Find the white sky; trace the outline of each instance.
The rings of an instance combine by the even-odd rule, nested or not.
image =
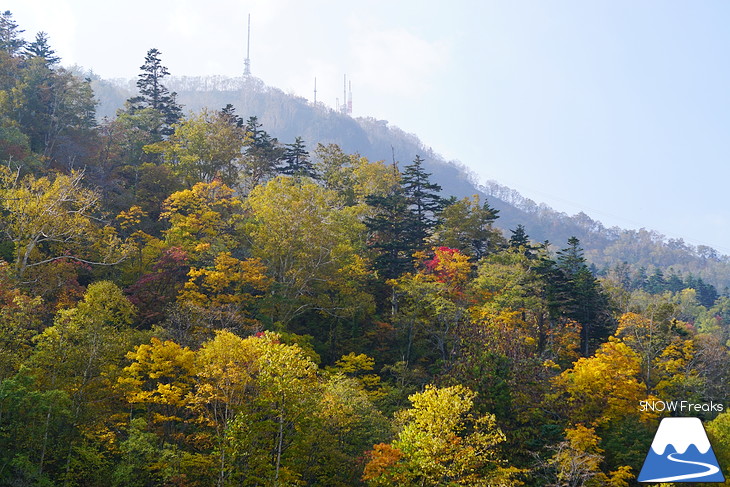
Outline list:
[[[694,244],[706,244],[730,255],[730,206],[727,202],[730,154],[730,3],[724,1],[632,0],[498,0],[413,1],[252,0],[168,0],[109,2],[93,0],[5,0],[0,8],[11,11],[30,41],[38,30],[45,30],[64,65],[79,64],[104,77],[136,77],[147,50],[155,46],[172,75],[241,75],[245,55],[247,14],[252,16],[251,64],[253,74],[272,86],[311,99],[316,76],[319,101],[335,106],[336,97],[341,99],[343,73],[352,81],[354,115],[384,119],[411,133],[449,159],[457,159],[475,171],[482,180],[493,179],[570,215],[582,210],[605,224],[630,228],[647,227]]]

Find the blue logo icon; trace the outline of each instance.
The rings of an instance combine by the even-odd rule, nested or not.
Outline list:
[[[700,419],[692,417],[672,417],[662,419],[638,478],[638,482],[660,483],[669,482],[725,482],[724,478],[704,428]]]

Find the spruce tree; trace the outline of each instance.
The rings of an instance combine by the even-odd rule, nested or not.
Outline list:
[[[293,143],[285,145],[282,158],[282,164],[280,170],[282,174],[299,177],[305,177],[316,178],[317,176],[315,169],[309,158],[309,154],[302,138],[298,136]]]
[[[680,276],[677,275],[674,270],[670,268],[669,271],[669,276],[666,280],[666,289],[672,292],[675,293],[679,292],[685,288],[685,285]]]
[[[367,217],[365,222],[370,234],[368,246],[376,251],[375,266],[381,276],[386,279],[397,277],[412,269],[414,252],[426,250],[428,244],[427,239],[432,233],[438,222],[438,216],[445,206],[445,200],[437,194],[442,188],[438,185],[430,182],[428,173],[423,169],[423,160],[417,155],[412,164],[407,166],[400,176],[400,182],[386,196],[367,196],[366,201],[374,210],[374,216]],[[398,170],[394,163],[394,172]]]
[[[273,138],[263,129],[256,116],[251,116],[246,122],[244,128],[245,132],[246,148],[243,160],[243,169],[248,179],[248,183],[251,189],[261,183],[269,179],[275,175],[277,171],[277,165],[282,157],[283,153],[277,138]]]
[[[141,109],[150,108],[158,112],[161,117],[161,125],[154,129],[155,134],[166,138],[174,132],[173,125],[182,119],[182,108],[176,101],[177,94],[168,90],[162,82],[163,78],[169,75],[169,71],[162,64],[159,50],[153,48],[148,51],[137,82],[140,95],[128,100],[129,112],[133,113]]]
[[[49,45],[47,32],[38,32],[34,41],[25,47],[25,54],[30,58],[39,58],[45,61],[46,66],[52,66],[60,62],[60,57],[56,56],[55,52]]]
[[[510,250],[523,253],[527,258],[534,258],[536,254],[535,253],[536,247],[530,243],[529,235],[526,232],[525,228],[522,224],[518,224],[515,230],[510,230],[511,235],[508,241],[508,246]]]
[[[652,294],[660,294],[667,289],[667,283],[664,276],[663,271],[659,268],[655,268],[654,273],[648,278],[646,286],[646,291]]]
[[[423,166],[424,160],[417,154],[413,163],[405,167],[401,179],[401,185],[409,207],[413,215],[408,233],[408,238],[413,241],[417,248],[424,248],[425,240],[432,232],[437,223],[437,217],[445,206],[445,201],[438,193],[442,190],[440,185],[430,182],[429,178],[431,174],[426,172]]]
[[[26,43],[25,42],[20,35],[24,32],[13,19],[11,11],[4,11],[0,16],[0,50],[4,50],[12,56],[18,55]]]
[[[235,113],[235,109],[233,105],[229,103],[222,109],[219,112],[222,118],[226,119],[230,125],[240,128],[244,128],[244,122],[242,118]]]
[[[563,315],[581,324],[581,351],[586,357],[606,340],[611,333],[612,321],[609,308],[609,302],[600,285],[587,265],[579,239],[572,236],[568,241],[568,247],[559,250],[556,265],[557,272],[550,283],[554,290],[555,300]]]
[[[414,214],[409,207],[410,202],[401,186],[395,186],[386,196],[367,196],[366,201],[374,210],[374,215],[366,218],[365,223],[369,231],[368,246],[376,251],[374,266],[382,279],[390,279],[395,278],[412,269],[413,253],[421,248],[421,242],[413,239],[411,233],[413,228],[417,226],[417,221]]]

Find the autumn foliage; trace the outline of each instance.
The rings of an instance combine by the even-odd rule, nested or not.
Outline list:
[[[593,268],[576,237],[562,247],[532,242],[521,225],[508,237],[493,225],[500,213],[478,196],[444,199],[419,155],[405,166],[345,153],[338,145],[321,145],[310,154],[301,137],[287,145],[268,134],[254,115],[244,122],[232,106],[184,116],[166,87],[158,50],[149,51],[140,80],[140,96],[130,99],[114,120],[95,123],[90,85],[23,47],[8,11],[0,23],[0,473],[0,485],[79,486],[571,486],[632,486],[663,412],[641,410],[642,401],[724,402],[728,395],[730,298],[695,276],[636,275],[642,286],[632,286],[620,262],[612,269]],[[702,412],[718,459],[730,458],[728,413]]]

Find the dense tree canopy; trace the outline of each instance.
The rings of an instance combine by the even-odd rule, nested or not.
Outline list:
[[[300,136],[285,144],[268,134],[254,113],[244,122],[231,106],[184,115],[163,82],[168,73],[156,48],[148,51],[138,83],[139,92],[114,119],[96,124],[90,84],[62,66],[44,32],[27,44],[10,11],[0,15],[0,485],[29,486],[358,486],[633,486],[663,411],[641,410],[646,401],[688,401],[698,404],[726,401],[730,380],[730,298],[699,277],[657,265],[636,269],[620,261],[601,271],[591,265],[578,237],[554,245],[533,242],[521,224],[507,236],[494,227],[500,213],[479,196],[445,199],[419,156],[403,167],[350,154],[333,144],[317,144],[311,154]],[[728,413],[705,409],[695,413],[704,419],[718,459],[730,459]]]

